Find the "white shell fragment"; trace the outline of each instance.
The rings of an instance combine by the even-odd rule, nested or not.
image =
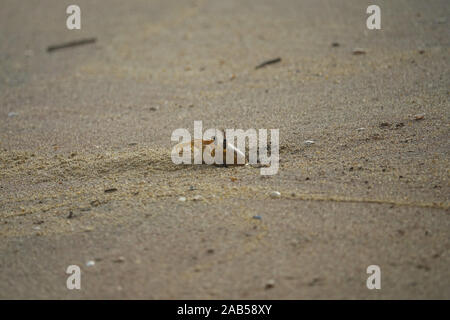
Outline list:
[[[95,261],[91,260],[90,260],[86,262],[86,266],[89,267],[94,266],[95,265]]]
[[[280,192],[276,191],[272,191],[270,194],[270,197],[273,198],[280,198],[281,196]]]
[[[178,198],[178,201],[185,202],[186,200],[186,198],[182,196]]]
[[[315,144],[315,141],[311,140],[306,140],[304,143],[304,144],[309,145]]]

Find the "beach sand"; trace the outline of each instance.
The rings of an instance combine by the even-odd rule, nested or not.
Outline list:
[[[366,9],[372,2],[356,0],[248,1],[116,1],[76,1],[81,8],[82,30],[66,30],[65,2],[48,0],[37,2],[6,0],[0,11],[0,299],[129,299],[389,299],[450,299],[450,186],[449,182],[450,120],[449,1],[376,1],[381,8],[382,30],[367,30]],[[194,120],[202,120],[204,128],[280,129],[280,169],[277,175],[263,177],[256,166],[223,167],[202,165],[174,165],[170,157],[172,132],[179,127],[193,131]],[[67,266],[76,264],[82,269],[81,290],[67,290]],[[381,290],[367,290],[367,266],[378,265],[381,270]],[[96,36],[96,43],[48,52],[47,46]],[[256,70],[258,64],[279,57],[281,61]],[[282,195],[276,199],[269,196],[274,190]],[[360,47],[365,54],[353,54]]]

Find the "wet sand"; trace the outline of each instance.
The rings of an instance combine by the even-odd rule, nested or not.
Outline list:
[[[104,2],[78,1],[82,11],[82,30],[70,31],[65,28],[65,3],[46,0],[37,7],[28,2],[4,1],[0,18],[0,298],[77,299],[84,298],[223,299],[381,299],[450,298],[449,103],[449,32],[450,6],[448,1],[377,1],[382,11],[382,31],[369,31],[365,24],[368,1],[253,1],[110,1],[105,9]],[[280,169],[277,175],[264,178],[257,167],[178,166],[171,162],[171,132],[179,127],[193,131],[194,120],[203,120],[203,128],[280,128]],[[376,264],[382,269],[382,290],[366,289],[366,267]],[[81,290],[67,290],[65,269],[74,264],[82,267]],[[47,52],[48,46],[96,36],[97,43]],[[281,61],[256,70],[258,64],[279,57]],[[353,55],[354,48],[362,48],[366,54]],[[269,197],[274,190],[280,192],[280,198]]]

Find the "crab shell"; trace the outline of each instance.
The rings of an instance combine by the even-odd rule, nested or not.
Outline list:
[[[234,159],[233,163],[226,163],[226,165],[245,165],[246,163],[245,154],[240,150],[234,146],[230,143],[227,143],[225,148],[222,149],[222,144],[216,144],[214,140],[206,140],[194,139],[189,142],[177,144],[175,147],[177,153],[181,156],[183,152],[183,148],[188,147],[194,152],[191,155],[191,159],[194,159],[195,155],[201,153],[202,159],[205,151],[209,153],[211,157],[215,157],[216,150],[223,150],[223,161],[226,162],[226,156],[227,152],[234,152]],[[238,159],[242,161],[244,163],[238,163]],[[201,150],[200,150],[199,146],[201,146]]]

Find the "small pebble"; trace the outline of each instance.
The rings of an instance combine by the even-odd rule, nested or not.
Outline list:
[[[265,289],[270,289],[274,287],[275,285],[275,280],[271,279],[272,280],[267,281],[265,285]]]
[[[14,117],[18,116],[18,113],[14,112],[9,112],[8,115],[8,117]]]
[[[122,256],[120,256],[116,259],[112,261],[116,263],[121,263],[125,261],[125,258]]]
[[[425,116],[425,114],[418,114],[414,116],[414,119],[417,120],[423,120]]]
[[[305,143],[303,144],[310,145],[315,144],[315,141],[311,140],[307,140],[303,142]]]
[[[363,127],[362,127],[360,128],[358,128],[357,131],[363,131],[367,129]]]
[[[95,265],[95,261],[91,260],[89,261],[87,261],[86,264],[87,267],[90,267]]]
[[[333,42],[332,45],[332,47],[338,47],[341,45],[337,42]]]
[[[193,200],[195,201],[199,201],[203,199],[204,198],[200,195],[195,195],[197,196],[194,196]]]
[[[353,51],[353,55],[361,55],[366,54],[366,51],[364,49],[360,48],[355,48]]]
[[[277,198],[281,197],[281,196],[280,192],[276,191],[272,191],[270,194],[270,197],[273,198]]]
[[[114,192],[118,190],[117,188],[109,188],[104,190],[105,193],[109,193]]]
[[[258,220],[262,220],[262,217],[258,215],[256,215],[251,218]]]
[[[178,198],[178,202],[179,201],[185,202],[186,200],[186,198],[182,196]]]

